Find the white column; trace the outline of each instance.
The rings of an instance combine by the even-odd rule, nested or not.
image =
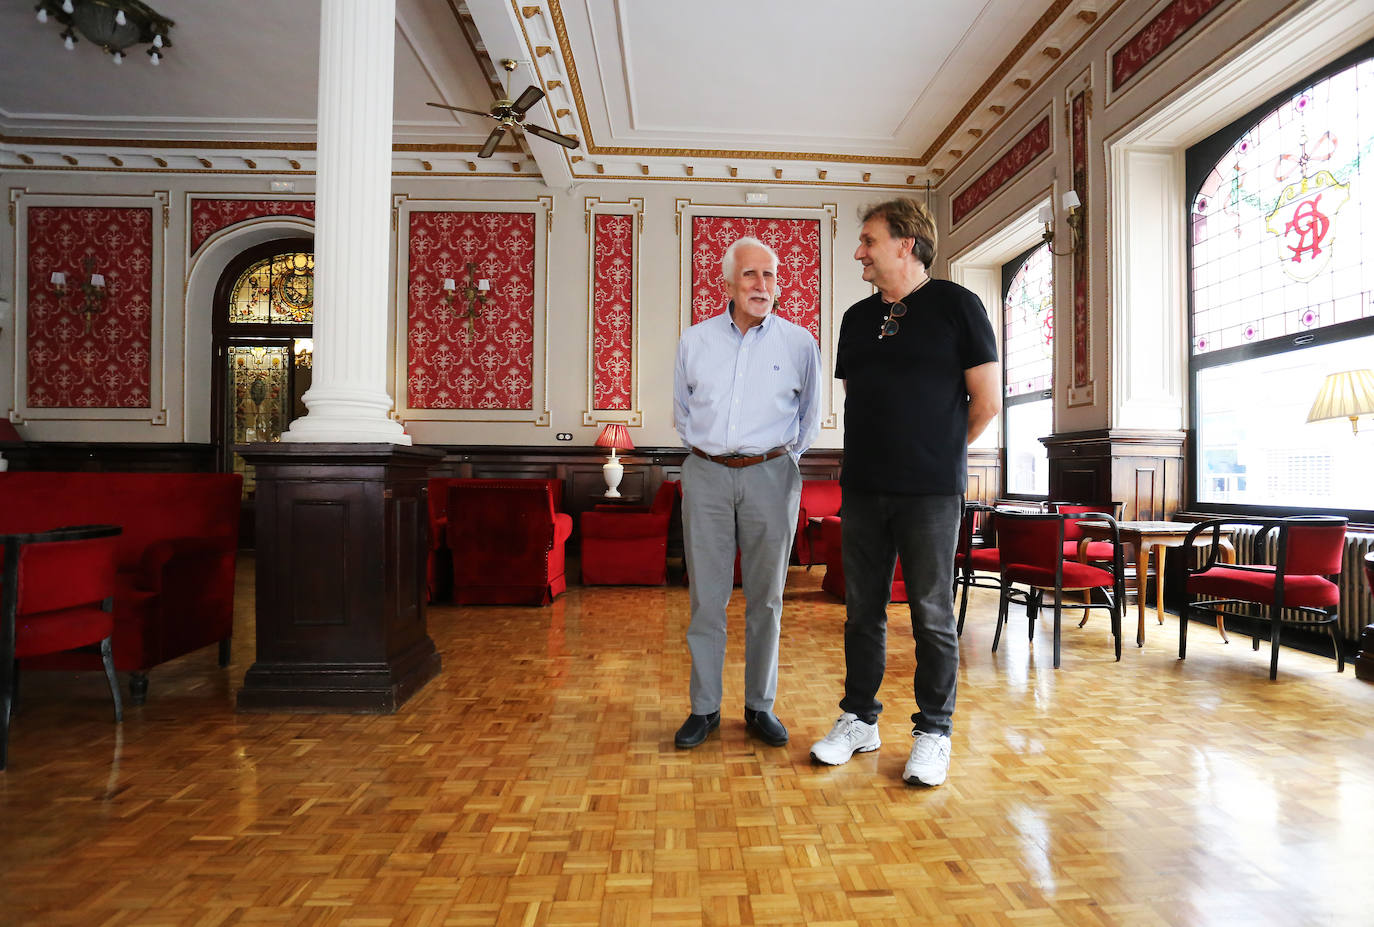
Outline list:
[[[386,417],[393,404],[386,385],[392,131],[395,25],[395,0],[322,0],[318,108],[314,354],[312,386],[303,398],[309,413],[293,423],[281,440],[299,442],[411,444],[399,423]]]

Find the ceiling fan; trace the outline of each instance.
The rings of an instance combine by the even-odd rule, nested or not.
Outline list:
[[[556,143],[570,149],[576,149],[579,145],[578,139],[557,133],[541,126],[524,122],[526,112],[546,95],[538,86],[530,85],[513,102],[510,97],[510,75],[519,66],[517,61],[503,58],[500,62],[507,72],[505,97],[494,102],[490,110],[486,112],[432,102],[426,104],[434,107],[488,117],[497,121],[498,125],[487,138],[477,156],[482,159],[491,157],[507,130],[513,130],[518,127],[525,132]]]

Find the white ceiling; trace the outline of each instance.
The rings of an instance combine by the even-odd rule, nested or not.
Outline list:
[[[397,0],[395,134],[397,171],[540,174],[554,188],[581,178],[683,179],[895,185],[935,183],[1008,113],[1059,55],[1092,28],[1094,3],[1041,0],[869,0],[843,5],[830,0],[700,0],[675,4],[637,0]],[[55,23],[39,24],[27,0],[10,0],[0,7],[0,166],[36,165],[99,169],[133,168],[158,158],[172,169],[309,170],[313,164],[319,0],[156,0],[157,11],[177,21],[164,64],[152,68],[140,50],[119,67],[87,41],[64,51]],[[582,139],[582,148],[570,152],[537,138],[507,144],[488,162],[474,157],[493,124],[485,117],[445,113],[424,105],[428,99],[485,111],[491,103],[498,59],[521,61],[512,81],[513,93],[537,82],[550,95],[530,112],[528,120]]]

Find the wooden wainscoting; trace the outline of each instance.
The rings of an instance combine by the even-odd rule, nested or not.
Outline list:
[[[1050,495],[1053,499],[1084,502],[1121,501],[1125,503],[1123,518],[1130,520],[1164,520],[1170,518],[1182,504],[1184,486],[1186,433],[1179,431],[1157,431],[1114,429],[1060,434],[1041,439],[1048,451]]]

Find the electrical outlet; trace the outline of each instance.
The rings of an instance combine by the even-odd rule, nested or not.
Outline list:
[[[570,433],[563,432],[561,433],[557,433],[556,438],[560,441],[571,441],[574,436]]]
[[[294,192],[295,188],[295,181],[271,181],[270,186],[271,192]]]

